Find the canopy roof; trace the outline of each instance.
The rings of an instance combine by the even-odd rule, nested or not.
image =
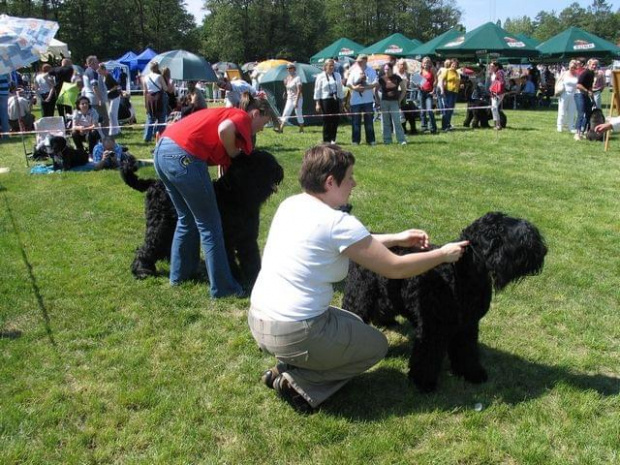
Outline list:
[[[359,53],[368,54],[385,54],[395,56],[403,56],[408,55],[408,51],[422,44],[419,40],[415,39],[412,40],[399,33],[396,33],[361,50]]]
[[[579,57],[595,57],[604,58],[620,56],[620,47],[606,40],[577,27],[571,27],[566,30],[540,44],[537,48],[545,58],[550,58],[565,59]]]
[[[451,29],[427,42],[414,47],[408,51],[407,55],[417,58],[422,58],[426,56],[433,58],[437,58],[436,48],[444,45],[454,40],[463,34],[462,32],[455,29]]]
[[[355,57],[365,46],[344,37],[337,40],[311,57],[310,62],[313,63],[321,63],[326,59],[338,57]]]
[[[492,55],[507,57],[533,57],[538,56],[540,52],[534,47],[528,45],[522,40],[492,22],[489,22],[465,34],[460,36],[436,49],[437,53],[447,57],[476,58]]]

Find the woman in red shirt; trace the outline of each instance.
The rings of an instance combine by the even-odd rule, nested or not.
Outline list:
[[[212,184],[209,176],[208,165],[220,165],[227,168],[235,156],[246,156],[253,150],[252,135],[262,130],[266,123],[270,121],[270,111],[267,101],[251,98],[245,110],[237,108],[217,108],[200,110],[180,120],[166,129],[154,152],[154,167],[164,184],[177,212],[178,218],[172,245],[170,264],[170,283],[175,286],[188,279],[197,271],[199,264],[199,244],[202,242],[212,299],[242,293],[242,289],[231,274],[225,250],[220,217]]]
[[[422,130],[428,130],[433,134],[437,133],[437,129],[435,117],[433,109],[433,93],[437,83],[437,77],[431,59],[428,57],[424,57],[422,63],[422,68],[420,73],[422,78],[420,85],[420,98],[421,122]]]

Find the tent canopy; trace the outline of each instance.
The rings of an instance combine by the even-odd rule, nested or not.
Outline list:
[[[368,54],[385,54],[395,56],[403,56],[408,55],[408,51],[422,44],[419,40],[415,39],[411,40],[399,33],[396,33],[361,50],[359,53]]]
[[[581,57],[589,57],[608,58],[615,57],[620,55],[620,47],[608,41],[577,27],[571,27],[542,43],[537,48],[544,58],[567,59]]]
[[[451,29],[421,45],[414,47],[407,52],[407,56],[411,56],[418,59],[428,56],[435,60],[438,56],[436,52],[436,49],[454,40],[464,34],[456,29]]]
[[[46,52],[42,53],[41,56],[42,61],[47,61],[51,58],[67,58],[71,57],[71,53],[69,49],[67,44],[57,39],[52,38]]]
[[[321,124],[321,118],[314,116],[315,112],[314,93],[314,83],[317,75],[323,71],[309,64],[295,63],[297,72],[302,79],[302,87],[303,105],[304,125]],[[286,101],[285,95],[286,91],[283,81],[284,77],[288,74],[285,63],[266,71],[261,77],[259,86],[261,90],[265,91],[270,101],[278,110],[282,111],[285,105]],[[288,121],[296,124],[297,120],[293,115]]]
[[[485,56],[493,55],[505,57],[537,57],[540,53],[536,48],[529,46],[523,41],[492,22],[489,22],[439,47],[435,50],[440,54],[447,57],[475,59]]]
[[[125,91],[130,91],[130,84],[131,80],[130,75],[130,67],[123,63],[119,61],[115,60],[111,60],[103,63],[106,67],[106,68],[112,75],[116,81],[120,83],[120,75],[123,70],[126,74],[127,78]]]
[[[337,40],[311,57],[310,62],[313,63],[323,63],[326,59],[338,57],[355,57],[365,46],[344,37]]]
[[[146,66],[151,60],[151,59],[157,55],[157,53],[151,49],[147,47],[143,52],[136,56],[136,59],[138,70],[143,71]]]

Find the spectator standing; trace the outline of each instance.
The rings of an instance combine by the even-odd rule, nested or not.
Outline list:
[[[42,67],[40,71],[35,77],[36,93],[41,105],[42,117],[50,117],[54,116],[54,108],[56,99],[54,78],[49,73],[52,68],[50,64],[46,63]]]
[[[437,133],[437,127],[433,107],[433,96],[437,83],[437,76],[433,67],[433,63],[429,57],[424,57],[422,61],[422,65],[420,74],[422,79],[419,86],[421,117],[421,122],[422,130],[428,130],[433,134]]]
[[[592,89],[594,81],[596,69],[598,68],[598,60],[594,59],[590,59],[587,63],[586,68],[579,76],[576,88],[575,99],[577,111],[577,132],[574,136],[575,140],[581,140],[588,129],[590,117],[592,112],[592,98],[593,94]]]
[[[445,107],[444,96],[444,90],[446,73],[450,69],[451,61],[449,58],[444,61],[443,67],[440,68],[437,73],[437,87],[436,92],[437,100],[437,104],[443,117]]]
[[[377,74],[371,67],[367,66],[368,56],[364,54],[360,54],[356,60],[356,64],[350,69],[347,81],[347,85],[351,90],[351,98],[350,102],[352,115],[352,143],[358,146],[361,141],[361,130],[362,118],[364,123],[366,143],[370,145],[375,145],[375,135],[373,123],[375,97],[375,90],[378,85],[378,81]]]
[[[403,80],[393,72],[393,65],[387,62],[383,67],[383,74],[378,80],[381,93],[380,107],[382,119],[382,132],[384,144],[392,144],[392,131],[395,131],[397,142],[402,145],[406,145],[407,143],[403,128],[400,121],[400,102],[405,99],[406,93],[406,88]]]
[[[34,116],[32,114],[31,101],[23,97],[18,90],[15,83],[11,83],[9,91],[8,108],[8,113],[9,125],[12,131],[18,132],[21,131],[33,131]]]
[[[606,85],[605,73],[602,69],[597,69],[594,80],[592,88],[593,96],[593,103],[596,108],[602,109],[602,93]]]
[[[151,62],[149,66],[149,72],[142,77],[142,84],[144,100],[147,115],[147,119],[143,138],[145,142],[150,142],[155,132],[159,134],[165,129],[164,94],[166,90],[166,85],[160,71],[158,62]]]
[[[448,131],[452,130],[451,119],[454,112],[457,97],[460,86],[460,75],[458,71],[459,61],[453,58],[450,62],[450,67],[446,70],[443,81],[443,92],[444,112],[442,118],[442,131]]]
[[[72,62],[69,58],[64,58],[61,62],[61,66],[52,68],[47,74],[55,79],[54,93],[56,100],[60,96],[62,88],[65,83],[71,84],[74,76],[74,70]],[[58,115],[64,117],[68,118],[72,111],[72,107],[61,103],[57,103]]]
[[[177,106],[176,93],[174,82],[171,78],[171,73],[169,67],[164,67],[161,71],[162,76],[165,87],[164,88],[163,98],[164,114],[164,121],[167,121],[168,117],[173,110],[174,112]],[[194,86],[195,88],[195,81]]]
[[[118,119],[118,114],[120,103],[120,98],[122,93],[120,84],[115,80],[110,71],[106,69],[105,65],[100,64],[99,71],[100,75],[103,76],[104,84],[108,103],[107,107],[108,109],[109,126],[108,135],[113,136],[118,135],[121,131]]]
[[[407,68],[407,62],[403,59],[401,59],[396,62],[394,74],[401,78],[406,89],[406,94],[400,105],[401,113],[400,118],[402,127],[405,134],[407,133],[407,123],[409,123],[410,129],[410,134],[416,134],[416,111],[417,109],[414,102],[413,94],[413,90],[411,86],[411,82],[410,75]]]
[[[99,76],[97,72],[98,66],[99,65],[97,57],[93,55],[86,58],[85,70],[82,76],[83,88],[82,86],[81,94],[89,99],[91,106],[96,109],[99,104],[99,95],[98,91],[99,81]]]
[[[575,93],[578,80],[577,69],[579,62],[576,60],[571,60],[568,67],[558,78],[559,84],[562,88],[558,101],[557,131],[562,132],[563,128],[567,127],[570,132],[575,133],[576,115],[576,108]]]
[[[0,77],[0,129],[3,134],[1,139],[8,139],[9,137],[8,132],[9,134],[10,129],[8,113],[9,85],[10,79],[8,74],[2,74]]]
[[[337,134],[340,118],[339,112],[341,111],[344,97],[344,91],[340,73],[335,72],[335,63],[333,59],[327,59],[323,66],[323,72],[316,76],[314,91],[315,108],[316,112],[323,115],[323,142],[330,143],[335,143],[337,138]]]
[[[102,133],[107,135],[109,132],[110,121],[109,116],[109,103],[107,95],[107,90],[105,82],[105,75],[100,71],[102,66],[105,68],[105,66],[99,62],[97,71],[98,79],[98,84],[96,88],[96,91],[99,103],[95,108],[98,112],[100,116],[102,125]]]
[[[499,108],[506,92],[504,71],[502,65],[496,61],[494,61],[489,66],[489,70],[491,74],[491,84],[489,88],[491,96],[491,110],[493,117],[494,125],[494,129],[498,130],[502,129],[500,117]]]
[[[294,109],[299,127],[299,132],[303,132],[304,128],[303,107],[303,98],[301,77],[296,72],[296,65],[291,63],[286,66],[289,74],[283,81],[286,91],[286,102],[280,119],[279,132],[282,132],[287,121]]]

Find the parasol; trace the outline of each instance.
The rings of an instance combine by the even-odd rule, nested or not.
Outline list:
[[[160,69],[167,67],[170,71],[170,78],[183,81],[196,81],[217,82],[217,77],[209,62],[197,55],[184,50],[174,50],[157,55],[151,59],[151,62],[158,62]]]
[[[30,18],[24,18],[14,17],[3,14],[0,17],[0,74],[6,74],[39,60],[42,53],[46,52],[51,41],[58,30],[59,27],[57,22]]]

